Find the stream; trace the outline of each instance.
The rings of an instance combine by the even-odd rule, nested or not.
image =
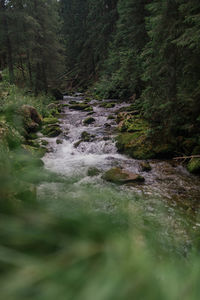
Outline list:
[[[115,145],[115,139],[117,123],[114,119],[107,118],[111,115],[115,116],[117,110],[129,104],[123,103],[119,103],[113,108],[105,108],[99,106],[100,102],[93,100],[88,104],[93,106],[94,113],[90,115],[95,119],[95,123],[85,126],[83,121],[91,114],[87,112],[69,109],[69,103],[80,103],[84,102],[84,97],[80,96],[65,96],[62,102],[65,106],[60,117],[60,125],[62,129],[62,134],[56,138],[42,138],[48,141],[48,151],[43,159],[45,168],[58,174],[64,178],[64,183],[45,183],[41,184],[38,190],[41,200],[43,195],[48,196],[48,201],[49,209],[58,210],[59,213],[74,213],[76,206],[83,210],[102,210],[108,213],[114,213],[117,207],[121,206],[131,210],[130,205],[151,216],[164,219],[171,229],[186,234],[188,224],[194,231],[200,227],[199,213],[200,193],[200,177],[189,174],[185,168],[174,161],[154,160],[148,160],[153,170],[144,173],[141,169],[141,161],[133,159],[125,155],[119,154]],[[116,165],[134,173],[142,175],[145,179],[145,183],[119,186],[106,182],[102,178],[102,174]],[[76,142],[80,141],[82,132],[88,132],[92,138],[90,142],[82,142],[77,146]],[[100,170],[100,174],[92,177],[88,176],[88,170],[95,167]]]

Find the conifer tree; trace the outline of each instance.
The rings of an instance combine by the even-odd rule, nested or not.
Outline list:
[[[102,84],[108,82],[105,96],[117,98],[129,97],[135,94],[136,98],[140,96],[143,86],[141,79],[142,72],[142,68],[140,55],[143,48],[147,41],[147,35],[145,27],[145,16],[146,18],[145,2],[133,0],[124,1],[120,0],[118,3],[118,13],[119,17],[114,35],[113,41],[110,46],[109,57],[106,62],[104,70],[102,73]]]
[[[144,72],[143,79],[146,83],[146,87],[143,93],[144,107],[146,113],[146,117],[156,126],[170,129],[177,123],[178,113],[178,104],[177,93],[180,71],[179,58],[180,54],[174,41],[180,34],[180,19],[178,5],[177,1],[171,0],[162,1],[160,0],[153,0],[152,3],[147,6],[150,15],[147,20],[147,30],[149,37],[149,42],[147,43],[142,55],[144,63]],[[168,116],[171,115],[170,122]]]

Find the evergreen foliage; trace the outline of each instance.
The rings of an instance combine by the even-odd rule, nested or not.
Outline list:
[[[66,50],[67,56],[66,67],[68,75],[69,87],[80,87],[85,88],[93,84],[95,88],[95,94],[101,97],[126,99],[130,98],[137,103],[144,116],[149,122],[153,132],[160,132],[167,136],[195,136],[197,140],[200,116],[200,107],[199,103],[200,91],[200,70],[198,61],[200,53],[199,39],[200,33],[199,25],[200,7],[199,1],[195,0],[159,0],[139,1],[133,0],[121,1],[94,1],[86,0],[80,2],[62,0],[64,27],[64,35],[66,39]]]
[[[88,87],[93,81],[98,79],[100,69],[107,56],[108,48],[112,34],[115,28],[115,22],[117,18],[117,9],[116,11],[117,0],[102,0],[100,1],[84,0],[79,1],[75,0],[61,0],[61,10],[63,18],[63,31],[65,39],[66,49],[66,73],[69,87]]]
[[[41,1],[36,0],[32,1],[28,0],[12,0],[8,1],[2,0],[0,7],[0,40],[2,46],[0,52],[0,70],[8,66],[10,83],[17,83],[22,85],[27,84],[38,94],[41,90],[47,92],[50,87],[54,87],[56,84],[56,77],[61,70],[62,60],[61,55],[62,51],[57,33],[59,32],[58,2],[54,0],[49,0]]]

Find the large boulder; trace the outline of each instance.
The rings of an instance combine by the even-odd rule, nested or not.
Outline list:
[[[104,173],[104,174],[102,177],[104,180],[118,184],[139,183],[143,182],[145,181],[144,177],[141,176],[137,174],[135,174],[126,170],[116,167],[117,168],[113,168]]]
[[[116,145],[120,153],[124,153],[131,156],[133,158],[140,159],[144,160],[154,158],[169,158],[173,157],[174,153],[174,147],[175,146],[170,143],[165,142],[160,139],[158,141],[154,142],[149,138],[145,132],[139,131],[135,131],[137,132],[127,132],[121,133],[117,136],[116,141],[117,141]]]
[[[42,123],[42,119],[40,115],[37,111],[33,106],[25,105],[24,104],[21,108],[21,112],[23,120],[23,123],[25,128],[28,133],[35,132],[39,130],[40,126]]]
[[[170,137],[164,137],[160,135],[153,139],[150,134],[151,130],[147,121],[143,119],[139,116],[133,116],[125,112],[118,113],[118,127],[119,133],[116,139],[117,141],[116,145],[120,153],[124,153],[129,155],[133,158],[141,159],[160,158],[169,158],[173,157],[175,150],[175,143],[171,141]]]

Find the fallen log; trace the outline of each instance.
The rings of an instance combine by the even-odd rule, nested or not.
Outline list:
[[[200,158],[200,155],[191,155],[193,156],[188,156],[178,157],[172,158],[175,160],[183,160],[196,158]]]

